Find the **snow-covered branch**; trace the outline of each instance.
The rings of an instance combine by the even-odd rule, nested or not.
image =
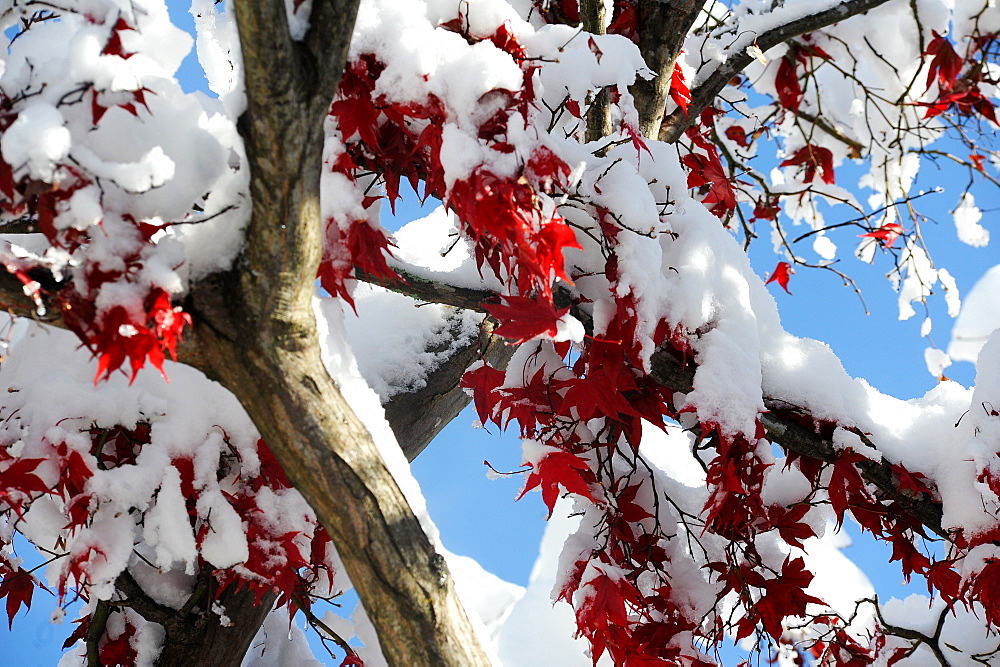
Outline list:
[[[677,108],[668,115],[661,125],[658,136],[661,141],[672,143],[682,136],[685,130],[696,121],[702,111],[712,105],[717,96],[732,79],[754,61],[754,57],[745,49],[753,43],[762,53],[797,36],[834,24],[884,4],[889,0],[848,0],[822,11],[788,21],[757,35],[739,35],[727,51],[723,60],[709,73],[699,73],[696,85],[691,90],[692,100],[687,110]]]

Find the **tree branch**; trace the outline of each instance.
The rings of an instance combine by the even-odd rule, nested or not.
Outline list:
[[[459,349],[426,376],[424,388],[395,395],[385,404],[386,417],[396,437],[408,460],[413,461],[449,422],[450,423],[472,400],[458,384],[468,367],[481,358],[495,368],[505,369],[516,348],[492,333],[497,323],[489,317],[482,323],[479,335],[473,340]],[[452,338],[458,337],[456,331]]]
[[[764,397],[764,406],[769,411],[759,415],[769,440],[787,451],[828,463],[834,462],[839,454],[832,440],[803,427],[789,413],[787,403]],[[883,499],[894,500],[916,520],[936,535],[950,541],[951,537],[942,525],[942,509],[939,503],[905,493],[900,489],[899,482],[889,463],[884,460],[864,462],[858,466],[865,480],[875,487]],[[652,355],[650,376],[661,385],[682,393],[688,393],[694,390],[695,368],[692,364],[683,364],[668,351],[661,349]],[[421,296],[425,300],[484,312],[481,305],[472,303],[464,291],[457,299],[455,288],[442,284],[435,298],[433,284],[425,280]],[[578,307],[574,307],[572,314],[583,323],[588,334],[593,334],[593,321],[589,314]]]
[[[587,115],[587,127],[585,138],[588,143],[597,141],[611,134],[612,130],[611,109],[611,98],[608,88],[602,88],[595,93]],[[580,15],[583,29],[591,34],[602,35],[606,34],[606,26],[607,22],[606,9],[604,0],[580,0]]]
[[[631,89],[639,116],[641,133],[647,137],[657,137],[663,119],[669,94],[674,67],[688,33],[704,6],[706,0],[638,0],[638,27],[640,51],[647,66],[656,73],[655,79],[647,80],[638,80]]]
[[[720,65],[692,90],[692,101],[686,113],[679,108],[670,113],[662,124],[658,135],[660,140],[669,143],[677,141],[691,123],[695,121],[704,109],[712,105],[716,97],[733,77],[747,67],[754,58],[745,52],[743,42],[738,40],[739,48],[725,53]],[[864,13],[883,4],[889,0],[848,0],[826,10],[791,21],[757,36],[755,42],[761,50],[765,51],[802,34],[834,24],[855,15]]]
[[[65,329],[62,319],[62,304],[55,295],[62,286],[55,281],[47,271],[32,271],[29,275],[40,284],[41,288],[39,295],[44,310],[40,310],[34,299],[25,292],[24,286],[18,278],[0,267],[0,311],[5,311],[13,316],[24,317]]]

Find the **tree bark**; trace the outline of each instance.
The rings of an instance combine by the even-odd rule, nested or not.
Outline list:
[[[239,125],[250,163],[253,213],[246,235],[245,250],[231,271],[192,286],[189,302],[199,324],[194,336],[206,373],[227,387],[239,399],[290,478],[333,538],[345,567],[378,634],[384,656],[391,665],[484,665],[489,664],[462,606],[442,557],[435,551],[383,461],[374,442],[323,366],[312,303],[315,279],[323,245],[319,193],[323,140],[323,121],[344,66],[357,1],[318,0],[313,5],[310,31],[303,43],[293,42],[288,33],[283,0],[236,0],[235,9],[243,52],[248,108]]]
[[[611,109],[611,97],[608,88],[603,88],[595,92],[594,97],[587,115],[587,128],[585,138],[588,143],[597,141],[611,134],[612,130]],[[598,35],[606,34],[607,21],[605,0],[580,0],[580,14],[583,30]]]
[[[656,75],[652,80],[639,80],[633,85],[632,90],[643,136],[656,137],[663,119],[670,90],[673,71],[688,33],[700,13],[705,0],[639,0],[638,7],[639,48],[646,64]]]
[[[162,625],[166,634],[161,651],[156,661],[157,667],[182,667],[199,664],[227,667],[240,667],[254,637],[273,606],[276,596],[270,592],[263,594],[259,600],[255,591],[247,588],[238,590],[232,585],[217,596],[211,588],[213,580],[210,567],[206,565],[191,597],[182,609],[177,610],[158,603],[150,598],[128,571],[122,573],[116,582],[116,588],[125,598],[125,604],[149,621]],[[214,603],[220,605],[229,621],[227,625],[222,624],[220,616],[213,610]]]

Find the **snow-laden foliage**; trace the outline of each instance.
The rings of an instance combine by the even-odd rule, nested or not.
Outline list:
[[[724,635],[752,639],[790,664],[808,654],[825,664],[925,664],[929,656],[996,659],[1000,536],[1000,339],[983,345],[975,389],[944,382],[920,400],[902,403],[848,376],[827,346],[785,333],[766,284],[752,269],[744,249],[765,225],[784,257],[768,280],[789,291],[796,266],[831,268],[842,244],[864,261],[886,262],[905,318],[940,285],[957,315],[955,282],[923,245],[914,182],[928,155],[946,155],[976,178],[995,183],[997,160],[983,134],[994,132],[1000,10],[981,0],[891,0],[848,18],[849,1],[709,3],[695,21],[672,75],[661,135],[642,136],[634,85],[655,76],[641,56],[641,2],[612,2],[603,35],[582,32],[576,1],[369,1],[361,3],[344,75],[326,118],[322,194],[325,244],[317,278],[326,293],[316,310],[327,345],[327,368],[375,435],[419,516],[425,512],[368,382],[384,400],[415,387],[457,344],[474,336],[477,315],[450,315],[442,308],[396,317],[393,297],[357,285],[356,276],[392,284],[400,275],[496,292],[480,309],[500,323],[495,332],[519,347],[505,370],[477,361],[462,377],[482,422],[517,430],[524,441],[525,493],[537,488],[550,513],[571,509],[580,522],[563,545],[551,598],[568,607],[593,659],[623,664],[713,664]],[[0,82],[0,184],[4,264],[38,303],[53,297],[82,351],[63,334],[24,321],[11,326],[0,374],[0,591],[11,619],[44,583],[62,604],[85,602],[66,663],[95,651],[102,663],[149,662],[161,648],[163,629],[144,609],[214,609],[227,591],[245,588],[305,616],[330,636],[358,634],[368,646],[346,650],[345,665],[382,660],[362,608],[356,625],[311,613],[311,604],[348,588],[334,546],[233,397],[191,369],[167,363],[194,322],[181,306],[189,286],[233,265],[249,211],[247,166],[236,124],[244,108],[239,40],[225,6],[197,0],[198,53],[218,100],[182,93],[174,74],[192,40],[170,24],[162,0],[88,0],[23,3],[7,0],[0,10],[9,45]],[[905,577],[926,577],[931,599],[882,605],[863,584],[834,600],[831,585],[813,586],[833,532],[848,515],[892,549]],[[391,239],[377,215],[410,188],[443,208]],[[974,197],[964,192],[954,215],[958,239],[975,247],[989,242]],[[25,571],[11,548],[17,531],[50,558],[45,573]],[[789,25],[839,6],[845,20],[762,43]],[[696,93],[745,54],[753,55],[702,109]],[[504,610],[477,605],[505,655]],[[293,38],[306,36],[311,2],[288,5]],[[592,133],[587,121],[607,99],[612,133]],[[866,171],[858,188],[847,188],[841,169],[853,160]],[[853,217],[851,224],[828,226],[828,205]],[[812,249],[802,252],[791,236],[804,223]],[[830,446],[822,450],[793,444],[798,432]],[[148,362],[171,381],[141,370]]]

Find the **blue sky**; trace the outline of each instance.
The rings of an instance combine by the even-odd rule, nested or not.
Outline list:
[[[498,470],[515,470],[520,462],[520,444],[514,436],[470,427],[475,417],[468,410],[445,429],[440,436],[414,463],[413,469],[424,490],[432,517],[440,528],[445,545],[453,552],[475,558],[488,570],[509,581],[526,585],[544,526],[545,507],[536,493],[514,502],[523,481],[518,475],[487,480],[484,459]],[[921,395],[936,384],[924,366],[923,351],[927,344],[919,335],[921,313],[908,322],[899,322],[896,295],[883,277],[892,266],[887,257],[878,257],[872,267],[848,258],[840,266],[863,286],[863,297],[871,314],[866,316],[857,295],[830,272],[802,270],[791,279],[792,296],[771,285],[788,332],[825,341],[834,349],[851,375],[863,377],[879,390],[905,399]],[[949,211],[956,204],[958,192],[928,197],[921,202],[933,219],[922,228],[936,262],[953,273],[963,294],[983,272],[998,262],[996,252],[990,248],[976,249],[957,243]],[[73,630],[68,617],[61,627],[48,624],[51,605],[44,592],[37,592],[35,608],[25,617],[19,614],[12,634],[0,628],[1,664],[52,665],[59,659],[61,640]],[[897,566],[887,564],[889,550],[866,539],[858,539],[848,553],[868,574],[883,595],[925,592],[923,584],[917,581],[905,592]],[[946,348],[952,322],[944,312],[943,299],[935,296],[929,306],[936,324],[932,337],[941,348]],[[760,276],[771,270],[778,259],[771,251],[767,239],[762,237],[750,255]],[[203,77],[192,52],[179,75],[188,90],[203,87]],[[176,24],[190,31],[193,27],[184,2],[172,0],[169,4]],[[948,375],[968,386],[973,380],[973,367],[967,363],[958,363],[947,370]],[[841,183],[850,186],[851,169],[837,171]],[[978,205],[987,210],[996,197],[981,195]],[[414,215],[414,206],[403,206],[401,216]]]

